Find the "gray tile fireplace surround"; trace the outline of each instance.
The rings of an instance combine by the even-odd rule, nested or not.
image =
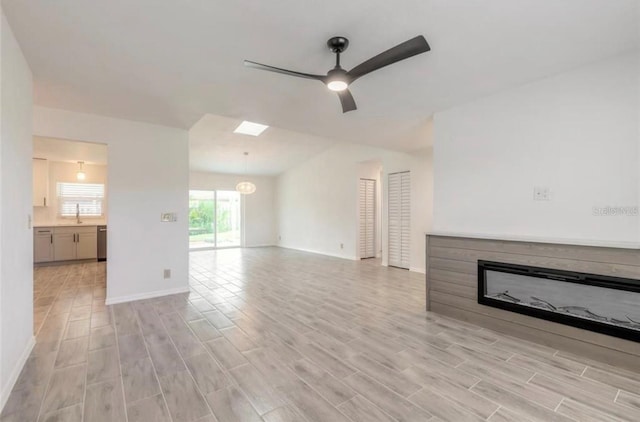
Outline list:
[[[544,243],[524,241],[500,240],[434,235],[426,236],[426,281],[427,309],[518,337],[640,372],[640,343],[501,309],[478,304],[478,261],[488,261],[633,279],[640,279],[640,250],[619,248]]]

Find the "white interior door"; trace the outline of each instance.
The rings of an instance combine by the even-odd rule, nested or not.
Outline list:
[[[388,200],[389,236],[389,244],[388,248],[389,252],[389,265],[407,269],[409,268],[410,245],[410,210],[411,206],[410,199],[410,172],[402,172],[389,174]]]
[[[360,179],[359,194],[360,216],[360,237],[359,241],[360,245],[360,258],[374,258],[376,255],[375,246],[376,242],[375,235],[375,193],[376,189],[375,180],[369,179]]]

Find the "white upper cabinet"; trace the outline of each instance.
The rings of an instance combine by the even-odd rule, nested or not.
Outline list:
[[[32,161],[33,165],[33,206],[39,206],[37,207],[45,206],[45,207],[49,205],[49,162],[45,159],[34,158]]]

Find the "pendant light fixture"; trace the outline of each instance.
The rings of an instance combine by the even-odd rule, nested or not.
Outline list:
[[[79,169],[77,173],[76,174],[77,180],[81,181],[85,180],[86,176],[85,172],[83,170],[83,166],[84,162],[82,161],[78,161],[79,167]]]
[[[253,194],[256,190],[256,185],[248,181],[242,181],[236,185],[236,191],[244,195]],[[248,152],[244,152],[245,160],[245,175],[246,177],[247,169],[247,158],[249,153]]]

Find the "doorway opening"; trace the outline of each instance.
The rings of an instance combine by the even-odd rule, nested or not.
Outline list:
[[[214,190],[189,190],[189,250],[216,249],[221,248],[240,247],[242,243],[242,219],[241,196],[237,191]]]
[[[108,147],[104,144],[34,136],[32,163],[33,230],[34,300],[34,333],[38,333],[52,309],[64,309],[77,292],[76,298],[84,307],[95,301],[104,301],[106,293],[107,229],[108,211]]]

